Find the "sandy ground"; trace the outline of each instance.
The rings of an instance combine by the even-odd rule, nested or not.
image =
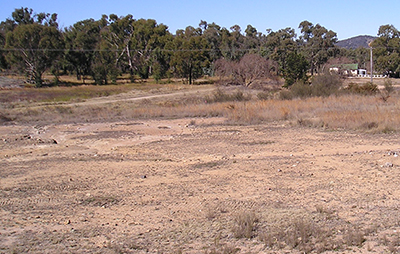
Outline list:
[[[0,126],[0,253],[244,253],[296,253],[301,251],[295,246],[270,247],[262,236],[275,223],[281,223],[282,227],[294,217],[308,218],[332,231],[335,239],[344,238],[346,227],[358,229],[365,238],[360,245],[340,244],[332,249],[341,253],[389,252],[396,249],[399,228],[400,182],[400,137],[396,134],[371,134],[296,127],[284,122],[245,126],[226,125],[223,118],[154,120],[35,126],[31,125]],[[238,214],[251,212],[258,216],[251,238],[235,238],[235,220]],[[324,219],[318,219],[321,214],[325,215]]]

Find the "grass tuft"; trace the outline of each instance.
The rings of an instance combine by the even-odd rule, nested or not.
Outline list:
[[[238,213],[237,213],[235,217],[234,218],[234,224],[232,230],[234,237],[239,238],[246,238],[250,239],[254,236],[254,232],[256,229],[256,224],[258,221],[258,219],[254,211],[242,211]]]

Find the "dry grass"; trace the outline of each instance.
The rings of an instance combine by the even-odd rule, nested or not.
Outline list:
[[[188,95],[183,94],[174,98],[170,97],[155,99],[146,99],[139,101],[123,101],[96,105],[48,103],[43,105],[15,102],[19,100],[32,101],[78,101],[86,98],[102,96],[128,91],[138,91],[142,94],[166,93],[181,89],[180,85],[148,85],[133,84],[122,86],[98,86],[64,87],[24,90],[26,89],[6,90],[0,91],[0,121],[4,122],[11,121],[26,122],[51,121],[56,123],[90,121],[117,120],[144,118],[171,118],[194,117],[224,117],[232,124],[255,124],[273,121],[284,121],[303,126],[336,129],[364,130],[374,132],[391,132],[400,130],[400,105],[399,94],[394,92],[385,102],[377,95],[365,96],[352,94],[322,98],[318,97],[304,99],[286,100],[273,99],[265,100],[257,99],[253,91],[223,91],[219,89],[211,96],[206,94]]]
[[[258,219],[254,211],[242,211],[238,213],[237,213],[235,217],[234,218],[234,225],[232,229],[233,233],[236,238],[246,238],[250,239],[254,236],[254,232],[256,229],[256,224],[258,221]]]

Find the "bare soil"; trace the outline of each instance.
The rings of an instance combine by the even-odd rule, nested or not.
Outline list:
[[[68,124],[19,124],[0,126],[0,253],[249,253],[348,252],[364,253],[373,252],[378,253],[396,251],[399,245],[400,165],[400,138],[398,134],[374,134],[328,130],[293,126],[286,122],[277,122],[255,125],[238,126],[226,124],[223,118],[137,120],[114,122],[96,122]],[[314,226],[302,228],[310,233],[294,238],[293,245],[278,234],[270,233],[279,229],[288,234],[295,217],[312,222]],[[256,216],[249,237],[238,237],[238,215],[251,213]],[[317,242],[317,226],[326,233],[327,239]],[[314,238],[313,243],[305,241],[306,235]]]

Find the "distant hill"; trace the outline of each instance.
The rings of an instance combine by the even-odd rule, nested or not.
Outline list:
[[[377,37],[366,35],[361,35],[359,36],[354,37],[347,39],[338,41],[336,44],[337,46],[348,49],[355,49],[360,47],[369,48],[368,44],[376,38],[378,38]]]

